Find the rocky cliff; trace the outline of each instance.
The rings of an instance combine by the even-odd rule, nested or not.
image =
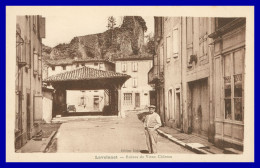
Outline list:
[[[72,39],[70,43],[66,44],[60,44],[51,49],[47,47],[43,47],[43,51],[47,59],[57,59],[70,58],[72,59],[76,57],[85,59],[87,58],[110,59],[129,57],[133,56],[134,57],[138,56],[147,55],[144,50],[144,33],[147,29],[146,24],[143,18],[138,16],[124,16],[123,22],[121,26],[110,29],[102,33],[75,37]]]

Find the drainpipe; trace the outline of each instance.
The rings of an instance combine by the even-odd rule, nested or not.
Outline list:
[[[183,20],[182,22],[183,17],[181,17],[181,27],[180,25],[181,29],[180,27],[181,33],[181,38],[180,42],[181,40],[180,46],[181,44],[180,48],[181,46],[181,60],[180,58],[181,64],[181,87],[180,85],[181,89],[181,93],[180,97],[181,105],[181,132],[183,132],[183,124],[184,126],[183,121],[183,85],[182,87],[183,83],[183,72],[182,74],[183,69],[182,58],[183,58],[182,45],[183,31],[182,32],[183,28],[182,30],[183,26]]]
[[[33,112],[32,106],[33,107],[34,107],[33,104],[34,106],[33,97],[32,99],[33,94],[31,93],[32,89],[32,77],[33,73],[32,60],[33,60],[32,57],[32,45],[31,30],[31,16],[29,16],[29,30],[30,42],[29,46],[30,45],[29,49],[30,49],[29,57],[30,59],[29,58],[30,64],[30,83],[29,81],[30,85],[30,115],[32,111]],[[30,117],[32,116],[31,114]],[[31,137],[31,132],[30,135]],[[31,121],[31,118],[30,119]]]

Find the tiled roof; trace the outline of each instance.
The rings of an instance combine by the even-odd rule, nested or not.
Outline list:
[[[112,71],[108,71],[98,70],[93,68],[85,67],[85,66],[83,67],[69,71],[64,72],[62,73],[51,76],[43,80],[45,82],[50,82],[69,81],[77,81],[82,80],[99,79],[118,78],[130,78],[130,76],[125,74],[117,73]]]

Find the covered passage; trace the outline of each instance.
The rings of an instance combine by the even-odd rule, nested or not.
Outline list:
[[[87,67],[84,66],[80,68],[69,71],[55,75],[49,77],[44,80],[48,85],[52,85],[55,90],[53,101],[53,112],[52,116],[54,117],[57,115],[65,116],[68,115],[67,94],[66,92],[76,90],[74,91],[91,90],[104,90],[104,105],[102,109],[102,115],[118,115],[124,118],[124,113],[121,109],[121,88],[125,81],[131,77],[125,74],[118,73],[111,71],[105,71]]]

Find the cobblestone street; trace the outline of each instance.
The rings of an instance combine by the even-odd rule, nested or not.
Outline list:
[[[128,112],[125,119],[117,118],[108,118],[90,119],[82,121],[72,121],[62,124],[57,134],[57,152],[78,152],[113,153],[139,153],[142,151],[147,150],[144,131],[142,123],[137,119],[136,112]],[[192,153],[192,152],[160,136],[159,135],[158,142],[158,153]]]

